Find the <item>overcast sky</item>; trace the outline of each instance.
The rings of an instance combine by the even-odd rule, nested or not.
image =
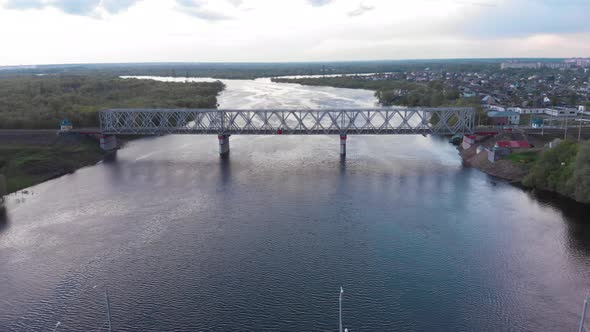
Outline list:
[[[590,57],[590,0],[0,0],[0,65],[115,62],[158,62],[171,61],[204,62],[247,62],[359,60],[496,57]]]

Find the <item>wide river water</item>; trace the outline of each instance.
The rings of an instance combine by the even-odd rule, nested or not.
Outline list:
[[[416,136],[349,136],[347,160],[340,160],[338,136],[231,136],[231,158],[219,159],[216,136],[169,136],[136,140],[118,151],[116,158],[8,196],[6,215],[0,223],[0,331],[52,331],[59,321],[58,331],[94,331],[106,328],[105,286],[109,290],[114,331],[338,331],[338,290],[343,286],[343,322],[352,331],[577,331],[583,300],[590,285],[590,209],[556,198],[530,193],[463,166],[456,149],[441,138]],[[376,102],[371,91],[278,84],[263,79],[252,81],[225,81],[228,89],[218,98],[221,108],[308,107],[371,107]]]

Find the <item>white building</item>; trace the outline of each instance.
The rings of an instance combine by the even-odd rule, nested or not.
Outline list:
[[[564,62],[564,63],[574,65],[578,67],[586,67],[590,66],[590,58],[572,58],[570,59],[566,59]]]
[[[545,113],[547,109],[545,108],[523,108],[517,107],[512,110],[520,114],[545,114]]]
[[[543,65],[539,62],[525,62],[511,61],[507,61],[509,62],[504,62],[500,65],[502,70],[509,69],[540,69]]]
[[[489,105],[488,104],[487,109],[500,112],[505,112],[506,110],[506,108],[502,106],[496,105]]]
[[[571,108],[526,108],[514,107],[510,107],[505,110],[510,111],[520,114],[542,114],[551,116],[562,117],[574,117],[578,115],[579,109]]]
[[[578,115],[578,110],[574,108],[547,108],[545,112],[546,115],[564,117],[574,117]]]

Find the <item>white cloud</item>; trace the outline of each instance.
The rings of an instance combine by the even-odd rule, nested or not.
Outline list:
[[[551,17],[547,9],[554,5],[559,10],[573,12],[587,8],[587,2],[571,3],[564,8],[545,0],[543,7],[529,10],[535,15],[520,11],[517,18],[529,27],[506,23],[500,31],[492,19],[531,0],[368,0],[364,2],[340,0],[146,0],[82,0],[73,5],[65,0],[0,0],[0,39],[3,47],[0,53],[0,65],[46,63],[171,61],[313,61],[459,57],[545,57],[590,56],[590,32],[577,23]],[[496,6],[471,5],[465,2],[490,3]]]
[[[219,21],[233,19],[237,17],[235,15],[239,14],[238,8],[243,4],[243,0],[218,0],[214,1],[204,0],[176,0],[178,5],[177,9],[181,12],[199,19],[210,21]]]
[[[367,5],[363,3],[360,3],[357,8],[349,12],[348,15],[352,17],[362,15],[367,12],[375,9],[375,7],[373,6]]]

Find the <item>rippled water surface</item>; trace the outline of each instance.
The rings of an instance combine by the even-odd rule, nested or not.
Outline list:
[[[105,324],[104,286],[109,287],[115,331],[336,331],[338,327],[338,290],[344,285],[344,325],[352,331],[571,331],[577,328],[584,292],[589,288],[590,233],[588,209],[563,201],[531,194],[462,166],[456,150],[442,139],[418,136],[349,136],[347,160],[340,160],[338,137],[231,136],[231,158],[222,161],[218,156],[216,136],[170,136],[133,141],[117,153],[116,158],[10,196],[0,229],[0,331],[51,331],[59,320],[58,331],[95,331]],[[226,81],[227,90],[219,99],[223,108],[308,107],[367,107],[376,103],[370,91],[307,87],[258,81]]]

